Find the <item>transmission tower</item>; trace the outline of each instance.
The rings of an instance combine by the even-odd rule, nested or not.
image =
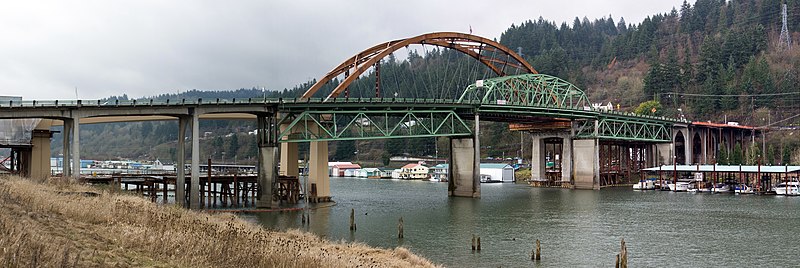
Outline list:
[[[790,38],[787,26],[787,4],[784,3],[782,6],[782,27],[780,35],[779,42],[780,45],[785,47],[786,48],[791,48],[791,38]]]

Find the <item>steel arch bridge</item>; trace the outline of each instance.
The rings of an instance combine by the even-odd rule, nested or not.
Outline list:
[[[380,60],[398,50],[414,44],[431,45],[453,49],[472,57],[488,67],[496,74],[500,76],[505,76],[511,68],[521,73],[539,73],[518,54],[495,41],[475,35],[453,32],[435,32],[408,38],[395,40],[379,44],[365,50],[347,59],[321,78],[300,97],[303,98],[311,98],[323,86],[339,75],[345,74],[345,78],[325,99],[335,98],[345,90],[351,83],[372,66],[379,62]]]

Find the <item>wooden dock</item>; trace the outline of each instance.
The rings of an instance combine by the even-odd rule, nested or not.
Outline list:
[[[202,207],[209,208],[213,207],[222,208],[234,208],[255,206],[259,190],[257,174],[211,174],[213,175],[204,174],[200,175],[200,196]],[[116,189],[135,192],[149,198],[153,202],[169,203],[174,202],[177,178],[175,174],[166,173],[162,174],[118,174],[98,176],[82,176],[81,180],[86,183],[95,184],[107,184]],[[280,176],[275,185],[274,200],[291,204],[297,204],[303,197],[303,192],[298,177]],[[312,191],[309,202],[324,202],[331,201],[315,197]],[[190,188],[191,175],[187,175],[185,189]]]

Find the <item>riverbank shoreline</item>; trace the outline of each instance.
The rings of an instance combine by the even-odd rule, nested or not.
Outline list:
[[[341,243],[328,241],[311,234],[295,230],[280,232],[267,230],[229,213],[210,213],[188,210],[171,205],[157,205],[142,198],[117,192],[107,188],[93,187],[56,179],[40,182],[17,177],[0,176],[0,247],[0,266],[65,267],[260,267],[437,267],[429,261],[403,248],[381,249],[355,243]]]

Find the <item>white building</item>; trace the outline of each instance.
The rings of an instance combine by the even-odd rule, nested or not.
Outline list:
[[[394,179],[402,179],[402,169],[395,169],[391,171],[391,178]]]
[[[514,169],[511,165],[507,164],[501,164],[481,163],[480,166],[481,182],[514,182]]]

